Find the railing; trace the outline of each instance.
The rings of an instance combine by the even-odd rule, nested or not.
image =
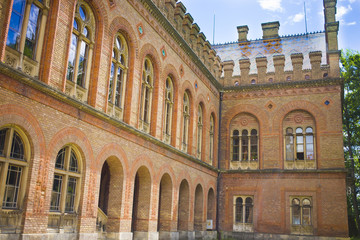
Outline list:
[[[97,219],[96,224],[98,233],[99,232],[106,232],[106,226],[108,218],[106,214],[99,208],[98,207]]]
[[[76,229],[78,217],[76,213],[66,213],[50,212],[48,219],[48,230],[51,231],[60,232],[58,231],[62,230],[66,233],[72,233],[76,232]]]

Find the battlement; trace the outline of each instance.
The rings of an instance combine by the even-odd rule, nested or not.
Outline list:
[[[193,18],[190,13],[187,13],[185,5],[181,2],[176,0],[158,0],[153,2],[183,38],[196,54],[198,57],[208,69],[212,73],[216,79],[219,79],[221,72],[221,59],[217,54],[215,50],[207,39],[203,32],[200,31],[200,27],[195,23]]]
[[[325,77],[336,77],[331,75],[331,73],[327,57],[326,44],[326,32],[315,32],[307,34],[300,34],[285,36],[279,36],[278,31],[280,26],[279,22],[262,23],[263,33],[263,39],[248,40],[247,36],[249,29],[247,25],[236,27],[239,35],[238,41],[230,43],[218,44],[213,46],[224,61],[222,62],[223,70],[222,78],[219,80],[224,87],[257,84],[267,84],[290,81],[304,81],[324,78]]]

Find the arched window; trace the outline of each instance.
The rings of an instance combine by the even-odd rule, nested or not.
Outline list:
[[[239,161],[239,143],[240,141],[239,136],[239,132],[238,130],[234,130],[233,132],[232,141],[232,160],[235,161]]]
[[[307,112],[300,110],[295,111],[291,112],[285,116],[283,124],[284,148],[284,169],[316,169],[316,154],[315,121],[312,115]]]
[[[81,174],[81,163],[79,160],[79,154],[74,147],[69,145],[61,149],[58,153],[55,161],[55,165],[53,185],[52,189],[50,207],[50,211],[55,212],[64,213],[77,213],[78,211],[80,186]]]
[[[310,197],[296,197],[292,199],[291,204],[292,224],[292,225],[311,226],[312,224],[312,217],[311,210],[312,206]]]
[[[147,56],[144,61],[144,63],[142,73],[142,85],[141,90],[140,121],[140,125],[141,123],[140,129],[144,131],[145,132],[149,132],[150,128],[151,105],[152,97],[153,84],[154,72],[153,65],[151,61]]]
[[[117,33],[115,37],[112,55],[111,69],[109,81],[109,94],[108,99],[110,108],[113,116],[118,116],[118,118],[122,119],[123,115],[124,99],[125,85],[128,61],[128,50],[127,43],[125,39],[121,33]]]
[[[210,121],[209,138],[210,138],[209,141],[209,154],[210,164],[214,163],[213,162],[214,156],[214,119],[213,115],[210,115]]]
[[[182,150],[186,152],[187,151],[188,141],[189,122],[190,118],[190,106],[189,97],[187,92],[184,93],[183,102],[183,125],[182,144]]]
[[[16,59],[12,63],[8,62],[8,64],[14,67],[23,69],[26,73],[33,76],[37,75],[41,56],[41,46],[44,40],[44,36],[47,16],[49,7],[47,2],[42,0],[35,0],[31,1],[21,0],[14,0],[13,2],[11,15],[6,45],[8,46],[6,54],[9,58]]]
[[[251,82],[252,85],[256,84],[256,80],[254,79],[252,79]]]
[[[96,29],[94,16],[90,8],[83,0],[79,0],[76,7],[75,14],[68,58],[68,63],[66,79],[70,81],[67,84],[67,91],[76,97],[78,100],[85,101],[87,100],[87,90],[89,86],[90,73],[93,50],[95,35],[95,29]]]
[[[24,177],[28,168],[28,162],[30,154],[27,140],[21,132],[14,128],[4,128],[0,130],[0,166],[1,170],[0,179],[1,179],[0,192],[1,193],[0,200],[2,209],[19,209],[22,207],[25,194],[25,189],[23,188],[26,181]]]
[[[203,127],[203,115],[202,110],[203,112],[201,105],[199,105],[198,108],[198,113],[197,130],[197,156],[200,160],[201,158],[202,149],[202,145]]]
[[[172,80],[170,76],[168,76],[165,83],[165,91],[164,95],[165,101],[164,108],[165,106],[164,123],[164,140],[166,143],[170,143],[171,132],[172,122],[173,103],[173,84]]]
[[[235,202],[235,225],[242,224],[251,225],[253,222],[253,196],[237,196]]]
[[[239,136],[239,130],[235,130],[233,131],[232,142],[232,161],[239,161],[239,155],[241,161],[258,161],[258,132],[255,128],[250,130],[250,134],[249,136],[249,132],[246,128],[241,131],[241,136]],[[240,143],[240,138],[241,140],[241,146]]]

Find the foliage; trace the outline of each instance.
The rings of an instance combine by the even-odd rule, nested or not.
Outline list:
[[[352,185],[352,194],[348,194],[348,205],[349,223],[350,235],[352,236],[360,234],[359,206],[360,198],[360,166],[359,162],[360,142],[360,54],[357,52],[348,50],[342,53],[341,60],[342,67],[341,70],[341,76],[344,81],[343,104],[343,119],[344,141],[344,148],[345,152],[346,166],[349,170],[350,177],[353,178]]]

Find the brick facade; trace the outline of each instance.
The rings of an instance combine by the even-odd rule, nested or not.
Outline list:
[[[11,46],[7,42],[14,30],[9,27],[14,1],[0,0],[0,56],[0,198],[2,202],[0,214],[0,239],[215,239],[220,236],[245,239],[249,231],[257,238],[269,233],[265,239],[303,235],[314,237],[347,237],[345,178],[342,143],[341,100],[341,82],[339,74],[335,13],[336,1],[324,0],[326,22],[327,66],[320,66],[319,53],[310,53],[312,69],[304,72],[298,62],[299,56],[291,56],[294,67],[291,77],[297,81],[287,82],[277,79],[285,79],[291,73],[279,71],[274,59],[275,73],[267,73],[264,59],[255,59],[259,69],[256,75],[247,75],[250,65],[240,65],[242,76],[233,76],[234,62],[223,62],[212,47],[181,3],[174,0],[159,1],[63,0],[23,1],[23,25],[16,40],[18,45]],[[301,135],[306,139],[305,153],[311,157],[307,160],[286,161],[286,128],[312,127],[313,132]],[[256,130],[256,142],[249,136],[251,144],[247,148],[241,145],[240,154],[244,155],[248,148],[253,155],[243,162],[234,162],[232,131],[236,129]],[[33,58],[28,57],[25,35],[32,5],[41,8],[37,31],[37,44]],[[296,226],[291,198],[311,199],[311,224]],[[128,49],[127,55],[121,56],[122,74],[111,80],[114,55],[115,34],[123,36]],[[235,221],[239,210],[234,204],[237,196],[248,196],[253,200],[252,205],[246,205],[244,216],[252,219],[245,228]],[[123,75],[122,87],[113,92],[125,95],[120,106],[109,100],[109,91]],[[165,113],[166,80],[169,76],[172,82],[173,89],[170,114]],[[153,65],[152,84],[149,93],[143,94],[147,68],[145,58]],[[79,74],[84,69],[85,85],[77,84],[78,75],[69,81],[69,72],[73,64],[70,59],[75,48],[73,72]],[[189,96],[188,125],[184,113],[184,93]],[[170,137],[165,134],[166,120],[171,117]],[[86,44],[85,61],[81,60],[80,44]],[[147,123],[141,116],[145,112],[150,113]],[[267,83],[268,76],[274,76],[275,82]],[[300,80],[306,75],[312,76],[309,81]],[[199,105],[202,110],[202,119],[199,124]],[[271,36],[276,38],[276,29],[271,29]],[[75,34],[79,44],[73,48]],[[20,178],[13,182],[10,173]],[[264,30],[264,43],[269,38]],[[211,115],[215,124],[211,130]],[[247,84],[254,79],[255,85]],[[145,132],[144,124],[150,128]],[[22,154],[15,158],[14,153]]]

